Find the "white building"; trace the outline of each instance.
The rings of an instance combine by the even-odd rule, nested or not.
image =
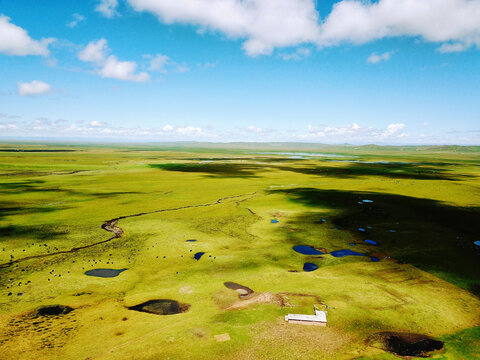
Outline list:
[[[316,306],[314,306],[314,311],[315,315],[293,314],[289,314],[285,316],[285,320],[289,323],[308,325],[315,325],[326,326],[327,322],[326,314],[327,316],[327,311],[318,310]]]

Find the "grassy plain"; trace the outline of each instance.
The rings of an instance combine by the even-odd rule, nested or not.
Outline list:
[[[394,355],[369,345],[368,337],[381,331],[399,331],[426,334],[445,341],[445,350],[433,357],[443,359],[467,359],[480,357],[480,253],[473,243],[480,237],[480,148],[468,147],[328,147],[303,149],[327,154],[323,156],[291,154],[280,145],[264,149],[237,145],[238,150],[209,146],[82,146],[26,144],[2,144],[0,156],[0,359],[395,359]],[[186,313],[162,316],[134,311],[127,308],[152,299],[171,299],[192,305]],[[289,313],[312,313],[314,303],[320,300],[329,306],[327,328],[286,324],[282,317]],[[300,255],[291,249],[296,245],[309,245],[327,252],[348,248],[369,255],[345,257]],[[63,317],[35,317],[32,311],[43,305],[64,304],[76,309]],[[250,301],[240,300],[237,293],[222,285],[229,280],[252,288],[256,294]],[[83,272],[97,268],[129,269],[114,278],[87,277]],[[125,233],[117,238],[100,227],[105,221],[124,216],[117,224]],[[305,262],[316,263],[320,268],[312,272],[301,271]],[[217,342],[214,335],[229,333],[231,341]],[[195,252],[206,252],[200,260],[193,259]],[[373,239],[378,245],[368,245],[364,239]],[[369,256],[381,259],[372,263]]]

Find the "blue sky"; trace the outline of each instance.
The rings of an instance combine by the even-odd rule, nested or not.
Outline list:
[[[333,143],[424,144],[480,144],[480,0],[381,0],[377,1],[249,0],[105,0],[71,1],[0,0],[0,137],[6,139],[81,139],[99,141],[283,141]]]

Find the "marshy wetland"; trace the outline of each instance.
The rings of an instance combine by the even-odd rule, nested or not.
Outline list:
[[[396,359],[400,356],[430,357],[440,359],[470,359],[480,357],[480,147],[324,147],[316,150],[264,149],[244,150],[149,146],[72,146],[29,144],[2,144],[0,159],[0,359],[170,359]],[[314,303],[328,306],[328,326],[312,327],[285,323],[285,314],[311,314]]]

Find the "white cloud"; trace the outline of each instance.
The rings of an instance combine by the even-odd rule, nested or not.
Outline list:
[[[86,18],[82,15],[77,13],[75,13],[72,15],[73,19],[71,22],[67,23],[67,26],[73,28],[77,26],[80,22],[85,21]]]
[[[169,56],[162,54],[156,54],[155,56],[149,55],[144,55],[144,58],[150,59],[149,62],[150,62],[149,69],[151,71],[156,71],[162,73],[167,73],[171,72],[182,73],[189,71],[189,67],[185,65],[179,64],[172,60]]]
[[[373,53],[368,57],[367,62],[373,64],[380,63],[378,62],[386,61],[390,60],[391,56],[391,52],[384,52],[386,53],[379,54]]]
[[[282,48],[311,43],[322,47],[339,45],[343,43],[361,44],[384,38],[405,36],[419,38],[425,41],[441,44],[439,52],[463,51],[474,45],[480,46],[480,0],[343,0],[335,3],[330,13],[321,22],[313,0],[155,0],[127,0],[136,11],[146,11],[154,14],[164,23],[185,23],[197,26],[200,33],[210,30],[219,32],[231,38],[244,40],[243,47],[249,56],[268,55],[276,48]],[[297,59],[303,55],[294,53],[282,55],[287,59]]]
[[[426,41],[438,43],[451,42],[467,45],[475,44],[480,46],[480,0],[380,0],[376,2],[353,0],[344,0],[335,4],[331,12],[322,25],[321,32],[318,42],[319,46],[327,46],[338,45],[345,42],[357,44],[361,44],[386,37],[404,36],[419,37]]]
[[[462,52],[470,48],[471,46],[470,44],[460,43],[443,43],[437,50],[438,52],[443,53]]]
[[[315,139],[317,138],[326,139],[332,142],[358,141],[367,142],[375,142],[402,138],[406,135],[402,131],[406,125],[402,123],[394,123],[390,124],[385,128],[377,128],[369,126],[361,126],[355,123],[337,126],[329,126],[318,128],[311,125],[308,125],[306,134],[295,135],[294,138],[307,139]]]
[[[116,9],[118,5],[118,0],[100,0],[100,1],[95,8],[96,11],[101,13],[104,17],[111,18],[118,15],[118,13]]]
[[[297,48],[295,52],[291,53],[284,53],[280,54],[280,57],[284,60],[295,60],[297,61],[305,58],[309,56],[311,52],[310,49],[306,48]]]
[[[99,75],[105,78],[112,78],[122,80],[126,80],[138,82],[148,81],[150,78],[149,74],[145,72],[136,73],[137,67],[137,63],[132,61],[119,61],[114,55],[110,55],[104,63],[102,68],[98,71]]]
[[[26,82],[19,82],[18,85],[18,94],[22,96],[35,96],[47,93],[51,91],[51,87],[50,85],[46,83],[41,81],[33,80],[34,81],[28,83]]]
[[[47,46],[56,39],[50,38],[44,38],[38,41],[31,38],[28,34],[26,30],[10,22],[10,18],[4,15],[0,15],[0,53],[8,55],[20,56],[33,55],[48,56],[50,53]]]
[[[110,51],[107,45],[107,41],[103,38],[96,41],[92,41],[83,49],[78,54],[78,58],[85,62],[91,62],[97,65],[96,73],[105,78],[109,78],[139,82],[150,80],[150,75],[145,72],[137,72],[137,63],[133,61],[119,61],[116,56],[112,55],[107,56]]]
[[[167,65],[171,63],[171,60],[169,56],[160,54],[156,54],[150,61],[150,63],[149,70],[154,71],[158,71],[163,72],[167,71],[165,69]]]
[[[101,63],[105,61],[107,54],[110,50],[108,48],[106,39],[103,38],[96,41],[91,42],[83,49],[78,53],[78,58],[83,61],[88,62]]]
[[[163,23],[187,23],[199,26],[202,29],[207,29],[220,32],[233,39],[245,39],[243,47],[247,54],[251,56],[270,54],[277,47],[295,46],[303,43],[314,42],[318,35],[318,16],[313,0],[251,0],[247,1],[238,0],[128,0],[134,9],[138,11],[147,11],[157,15]]]

